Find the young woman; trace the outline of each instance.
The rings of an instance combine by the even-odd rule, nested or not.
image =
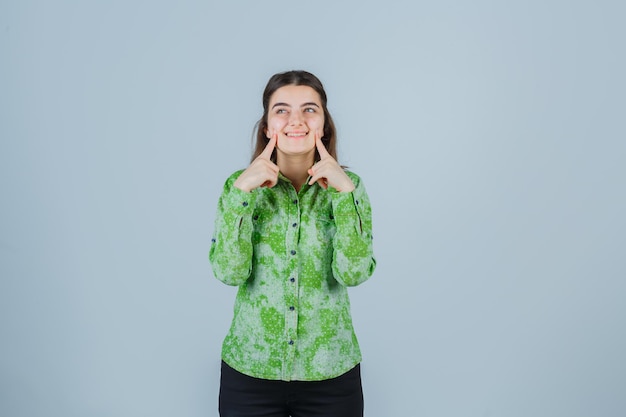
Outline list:
[[[234,173],[227,180],[220,198],[209,256],[215,276],[226,284],[239,287],[235,302],[233,322],[222,346],[222,367],[219,405],[221,417],[265,416],[296,417],[332,416],[347,417],[363,416],[363,398],[360,373],[361,354],[352,324],[347,287],[359,285],[370,277],[375,267],[372,246],[371,208],[364,186],[357,175],[342,168],[336,160],[336,130],[327,108],[327,97],[321,82],[312,74],[304,71],[291,71],[271,76],[263,94],[263,115],[257,125],[256,151],[248,168]]]

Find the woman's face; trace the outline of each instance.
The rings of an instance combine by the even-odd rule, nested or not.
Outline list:
[[[315,135],[323,136],[324,120],[324,112],[319,94],[312,88],[308,86],[287,85],[276,90],[270,98],[268,111],[266,136],[270,138],[276,133],[278,137],[277,144],[278,152],[287,155],[301,155],[315,152]]]

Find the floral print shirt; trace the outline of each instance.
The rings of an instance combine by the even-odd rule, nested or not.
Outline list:
[[[346,171],[355,185],[354,191],[341,193],[331,187],[327,190],[315,183],[309,186],[306,182],[298,193],[287,178],[280,174],[277,185],[271,188],[258,188],[248,193],[232,186],[242,170],[227,178],[219,203],[209,257],[215,277],[229,285],[238,286],[231,327],[222,345],[222,359],[233,368],[250,376],[264,379],[313,381],[333,378],[348,371],[361,361],[361,352],[353,329],[347,287],[359,285],[372,275],[377,261],[373,258],[371,208],[364,186],[356,174]]]

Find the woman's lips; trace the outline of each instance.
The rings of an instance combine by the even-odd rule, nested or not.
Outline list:
[[[301,138],[303,138],[307,136],[307,133],[303,132],[293,132],[285,134],[287,137],[296,139]]]

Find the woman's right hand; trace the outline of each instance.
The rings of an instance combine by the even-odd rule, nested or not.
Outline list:
[[[274,133],[263,151],[237,179],[234,183],[234,187],[241,189],[242,191],[249,192],[259,187],[272,187],[277,184],[279,169],[277,165],[271,161],[271,156],[276,145],[278,135]]]

